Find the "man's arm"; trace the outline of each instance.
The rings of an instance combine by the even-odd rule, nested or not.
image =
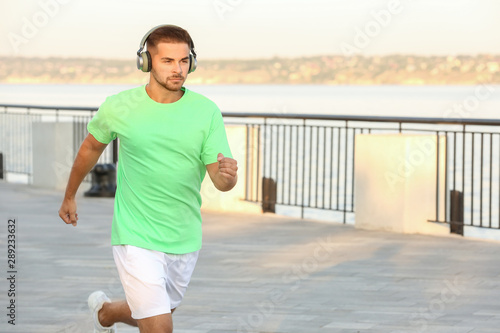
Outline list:
[[[72,224],[76,226],[78,218],[76,211],[77,208],[75,198],[78,188],[85,177],[96,163],[107,145],[98,141],[89,133],[83,142],[79,150],[71,171],[64,198],[61,207],[59,211],[59,215],[66,224]]]
[[[236,184],[237,180],[237,161],[231,158],[225,157],[219,152],[217,160],[218,162],[206,165],[207,170],[214,185],[218,190],[223,191],[228,191],[232,189]]]

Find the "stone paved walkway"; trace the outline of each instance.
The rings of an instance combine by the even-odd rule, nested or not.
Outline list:
[[[183,303],[174,315],[175,333],[268,332],[285,333],[345,332],[352,333],[431,332],[435,333],[500,332],[500,242],[464,239],[458,236],[438,237],[357,230],[351,226],[267,215],[221,214],[204,212],[204,246],[189,289]],[[88,294],[97,289],[103,290],[113,299],[122,299],[124,295],[115,269],[110,246],[110,227],[113,199],[79,197],[78,201],[80,221],[77,228],[64,225],[57,214],[63,193],[0,182],[0,217],[3,225],[0,236],[3,277],[0,282],[1,312],[0,332],[46,333],[65,332],[92,332],[92,325],[86,302]],[[16,218],[16,326],[8,325],[9,277],[7,265],[7,218]],[[139,332],[136,328],[119,325],[119,332]]]

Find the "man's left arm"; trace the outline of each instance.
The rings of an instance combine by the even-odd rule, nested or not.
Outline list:
[[[219,153],[217,159],[216,163],[207,164],[206,167],[210,177],[214,185],[218,190],[223,191],[228,191],[232,189],[236,184],[237,180],[237,161],[233,159],[228,157],[224,157],[223,153]]]

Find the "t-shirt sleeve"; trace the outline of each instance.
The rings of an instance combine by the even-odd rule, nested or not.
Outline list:
[[[223,120],[222,113],[218,109],[214,111],[212,117],[211,124],[208,136],[205,139],[202,149],[201,159],[205,165],[217,162],[217,157],[220,152],[226,157],[232,158],[232,156],[228,142]]]
[[[100,142],[105,144],[109,144],[112,140],[116,139],[116,133],[112,129],[112,110],[108,101],[105,101],[100,107],[97,112],[88,124],[87,127],[88,132],[94,136],[96,140]]]

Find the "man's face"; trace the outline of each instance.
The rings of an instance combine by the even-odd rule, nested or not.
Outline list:
[[[160,42],[155,47],[150,50],[152,61],[152,66],[151,75],[161,86],[170,91],[179,91],[185,82],[189,68],[189,57],[190,49],[186,43],[174,43]]]

